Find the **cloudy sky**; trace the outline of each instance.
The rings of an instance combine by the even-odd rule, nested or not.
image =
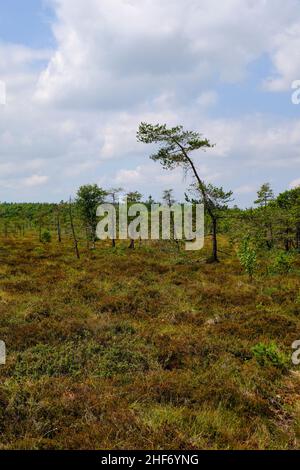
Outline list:
[[[234,191],[236,203],[246,206],[252,204],[257,188],[268,180],[277,192],[300,184],[300,106],[292,105],[292,82],[300,79],[300,0],[130,0],[2,0],[0,4],[0,80],[6,84],[6,105],[0,105],[0,201],[58,201],[73,195],[81,184],[96,183],[105,187],[119,186],[159,198],[163,189],[174,188],[179,200],[188,182],[180,171],[166,172],[148,158],[151,149],[136,142],[136,131],[140,121],[180,124],[202,133],[216,144],[215,150],[194,155],[200,172],[205,180]]]

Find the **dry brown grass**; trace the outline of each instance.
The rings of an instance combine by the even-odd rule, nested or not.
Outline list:
[[[267,257],[261,259],[260,271],[252,284],[242,272],[235,254],[225,257],[220,265],[205,265],[205,253],[177,253],[175,247],[141,245],[134,252],[121,245],[115,250],[99,242],[96,252],[85,253],[77,262],[69,244],[41,246],[31,239],[1,240],[0,255],[0,338],[6,342],[8,353],[6,366],[0,366],[0,428],[2,449],[291,449],[299,447],[300,411],[297,401],[300,394],[300,381],[295,368],[287,361],[288,367],[279,368],[269,364],[261,366],[253,356],[251,348],[258,343],[275,342],[282,353],[290,358],[292,342],[300,338],[300,296],[299,261],[295,263],[293,271],[285,276],[266,274]]]

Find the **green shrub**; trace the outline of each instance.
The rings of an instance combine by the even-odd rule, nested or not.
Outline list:
[[[274,342],[268,344],[260,343],[256,344],[251,350],[254,358],[255,358],[259,365],[264,366],[262,367],[271,365],[278,368],[283,369],[287,369],[287,357],[281,352],[279,350],[277,346]]]
[[[93,359],[98,363],[101,351],[101,346],[94,342],[70,341],[56,346],[52,346],[43,344],[39,344],[17,355],[14,370],[11,372],[14,377],[23,379],[27,377],[34,378],[39,378],[44,376],[53,377],[60,377],[65,375],[76,376],[86,371],[88,362]]]
[[[238,256],[241,264],[251,280],[253,279],[253,277],[256,267],[257,261],[257,257],[255,249],[251,246],[250,236],[245,236],[239,248],[238,252]]]
[[[289,253],[284,251],[280,251],[275,258],[269,270],[269,272],[276,274],[286,274],[290,272],[292,270],[293,258],[292,254]]]
[[[50,243],[52,239],[52,238],[51,234],[49,230],[44,230],[46,231],[43,231],[41,235],[41,239],[42,243]]]
[[[138,351],[127,349],[116,345],[116,346],[106,349],[102,357],[100,365],[97,372],[99,376],[106,377],[111,377],[115,375],[121,374],[132,373],[140,371],[145,371],[149,369],[149,366],[147,362],[147,358],[143,354]]]

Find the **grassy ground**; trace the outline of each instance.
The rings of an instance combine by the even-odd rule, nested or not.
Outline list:
[[[204,264],[205,252],[179,253],[170,245],[142,246],[131,252],[122,246],[114,250],[99,244],[96,251],[86,254],[77,262],[69,244],[42,246],[30,239],[0,241],[0,338],[7,343],[7,366],[0,366],[0,449],[276,449],[299,448],[300,426],[300,374],[291,363],[291,344],[300,337],[300,264],[296,262],[292,272],[286,275],[266,274],[267,255],[261,262],[260,270],[252,284],[242,272],[235,254],[224,255],[221,265]],[[256,344],[276,342],[278,353],[254,353],[252,349]]]

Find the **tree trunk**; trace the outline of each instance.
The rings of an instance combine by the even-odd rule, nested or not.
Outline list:
[[[270,235],[272,249],[274,246],[274,236],[273,229],[273,225],[271,222],[269,227],[270,231]]]
[[[210,260],[210,262],[214,263],[218,263],[219,262],[218,255],[217,233],[217,218],[213,217],[212,220],[212,257]]]
[[[90,238],[89,229],[87,225],[86,225],[85,229],[86,235],[86,244],[88,251],[90,248]]]
[[[74,227],[72,211],[71,200],[70,200],[69,204],[69,208],[70,222],[73,239],[75,251],[76,253],[77,259],[80,259],[80,256],[78,246],[78,241],[76,235],[75,229]]]
[[[296,249],[299,250],[300,248],[300,223],[297,223],[296,226]]]
[[[61,235],[61,231],[60,218],[58,213],[57,218],[57,230],[58,242],[61,243],[62,241]]]
[[[212,233],[213,249],[212,258],[207,261],[217,263],[219,262],[218,258],[217,239],[217,219],[212,208],[208,197],[206,191],[205,186],[198,174],[195,166],[192,160],[188,155],[184,148],[179,144],[175,140],[175,142],[181,149],[186,158],[190,165],[196,179],[199,185],[200,190],[202,194],[204,205],[212,221],[213,227]]]
[[[96,248],[96,239],[97,241],[96,232],[96,226],[95,226],[92,224],[90,228],[91,232],[92,244],[92,249],[95,250]]]
[[[132,238],[130,241],[129,249],[134,249],[135,247],[135,242]]]
[[[289,232],[289,228],[287,228],[286,231],[285,245],[285,249],[288,253],[290,251],[290,247]]]

